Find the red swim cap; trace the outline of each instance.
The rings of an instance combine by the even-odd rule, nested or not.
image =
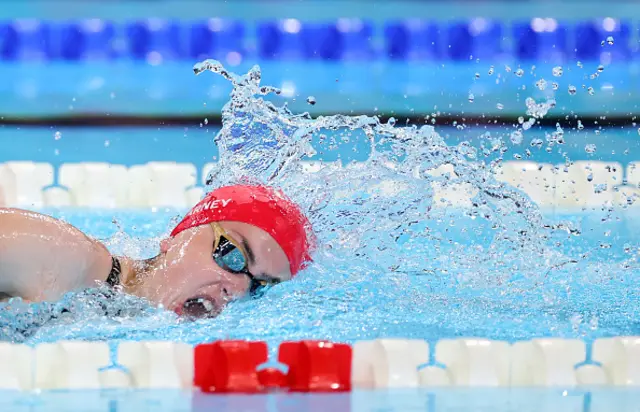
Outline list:
[[[310,223],[298,206],[279,191],[265,186],[235,185],[216,189],[206,195],[184,218],[171,233],[172,237],[187,229],[219,221],[238,221],[253,225],[269,233],[284,251],[289,261],[292,277],[303,267],[305,263],[311,261],[310,252],[314,242]]]

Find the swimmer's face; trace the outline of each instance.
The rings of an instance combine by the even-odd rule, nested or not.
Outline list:
[[[164,240],[161,244],[161,258],[154,274],[145,281],[144,288],[149,294],[148,298],[181,315],[192,317],[216,316],[229,301],[248,295],[251,284],[250,276],[243,273],[237,273],[217,263],[214,254],[217,237],[211,225],[204,225],[180,232],[176,237]],[[234,244],[242,246],[248,261],[247,269],[257,281],[264,280],[270,282],[288,281],[291,277],[288,260],[283,250],[271,236],[260,228],[241,222],[219,222],[220,227]]]

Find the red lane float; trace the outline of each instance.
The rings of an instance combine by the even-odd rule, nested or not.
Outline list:
[[[213,343],[199,345],[194,348],[194,386],[207,393],[257,393],[278,390],[301,392],[339,392],[351,390],[351,373],[352,349],[349,345],[320,341],[285,342],[280,345],[278,360],[290,368],[286,375],[277,368],[265,368],[258,370],[259,366],[268,361],[268,349],[265,342],[230,341],[218,341]]]
[[[349,391],[351,387],[351,371],[352,349],[349,345],[332,343],[324,341],[303,341],[299,342],[283,342],[279,348],[279,362],[289,365],[289,372],[287,376],[289,390],[300,392],[328,392]]]
[[[261,391],[262,386],[258,378],[257,367],[268,360],[268,350],[265,342],[230,341],[218,341],[210,344],[197,345],[194,350],[194,386],[205,392],[217,392],[222,393],[237,392],[252,393]]]

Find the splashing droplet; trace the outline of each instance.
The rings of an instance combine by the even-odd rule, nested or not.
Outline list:
[[[577,88],[575,86],[571,85],[569,85],[568,89],[568,93],[571,95],[575,95],[577,91]]]
[[[528,130],[535,125],[536,119],[532,117],[527,122],[523,123],[523,130]]]
[[[552,88],[554,91],[559,89],[559,84],[555,82],[552,83]]]
[[[499,110],[503,110],[504,106],[503,104],[499,103],[498,104],[497,102],[496,107]]]
[[[471,103],[473,103],[475,98],[474,95],[475,94],[469,93],[468,97],[468,101]]]
[[[530,145],[532,147],[541,148],[543,144],[543,140],[541,139],[536,138],[531,140]]]
[[[513,144],[518,145],[519,145],[522,143],[523,139],[523,134],[521,130],[517,130],[513,132],[512,132],[510,136],[510,140]]]
[[[563,74],[563,69],[561,66],[557,66],[552,69],[552,73],[554,77],[561,77]]]
[[[490,66],[489,70],[488,71],[488,75],[490,75],[490,76],[494,74],[494,66]]]
[[[594,144],[587,144],[585,147],[585,152],[591,154],[595,153],[596,151],[596,145]]]
[[[524,70],[520,68],[516,70],[515,73],[516,76],[521,77],[524,75]]]
[[[316,103],[316,98],[314,96],[311,96],[307,97],[307,103],[311,105],[315,105]]]
[[[600,73],[602,73],[604,69],[604,66],[603,65],[599,65],[597,68],[597,72]]]
[[[581,61],[577,61],[576,65],[580,68],[583,68],[583,63]]]
[[[207,125],[208,125],[209,121],[208,122],[208,118],[205,118],[204,120],[204,124]]]
[[[555,107],[556,103],[554,99],[549,99],[545,102],[537,103],[534,98],[529,97],[525,100],[525,104],[527,108],[527,115],[533,116],[535,118],[542,118],[548,113],[551,108]],[[532,121],[530,118],[530,122]]]
[[[590,86],[590,88],[589,86],[587,90],[589,94],[590,95],[594,95],[595,93],[595,92],[594,88]]]
[[[479,79],[480,77],[480,73],[476,72],[475,75],[475,79]]]
[[[54,135],[54,139],[56,140],[60,140],[62,137],[62,136],[61,132],[57,131],[56,131]]]
[[[545,79],[540,79],[537,83],[536,81],[536,85],[539,90],[545,90],[547,86],[547,83]]]
[[[578,130],[582,130],[584,129],[584,125],[582,124],[581,120],[578,120],[577,123],[577,128]]]
[[[609,45],[613,45],[614,43],[614,38],[612,36],[608,36],[606,40]]]
[[[524,122],[524,118],[523,116],[519,116],[518,118],[518,122],[519,124],[523,124]]]

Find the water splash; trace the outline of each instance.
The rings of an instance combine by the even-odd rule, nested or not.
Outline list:
[[[243,76],[231,73],[216,61],[208,60],[194,66],[194,73],[212,72],[227,79],[232,85],[231,98],[222,111],[223,127],[214,139],[219,149],[219,161],[208,177],[209,186],[247,181],[262,182],[283,188],[307,213],[321,242],[313,265],[295,281],[279,285],[258,301],[233,303],[219,318],[199,322],[196,327],[184,326],[174,315],[149,307],[146,303],[120,294],[104,303],[98,295],[68,295],[60,305],[18,306],[28,320],[6,319],[12,326],[0,338],[18,341],[91,336],[96,339],[165,338],[194,342],[220,337],[236,337],[272,340],[315,337],[343,340],[388,336],[419,337],[424,328],[392,329],[410,313],[424,325],[442,325],[441,315],[446,314],[447,328],[435,328],[440,337],[457,335],[473,318],[473,334],[500,336],[493,321],[479,315],[492,313],[510,323],[515,318],[524,319],[533,312],[521,311],[522,304],[535,311],[559,305],[568,294],[566,288],[595,273],[586,269],[585,256],[568,257],[560,246],[581,233],[568,222],[548,222],[534,203],[521,191],[495,178],[509,147],[500,136],[482,135],[478,146],[465,141],[449,146],[432,126],[398,126],[393,118],[384,123],[379,117],[338,115],[313,117],[306,113],[297,114],[268,100],[281,92],[275,87],[261,85],[261,70],[256,66]],[[302,161],[313,157],[317,150],[331,151],[334,139],[345,140],[361,138],[368,142],[369,156],[365,162],[328,164],[314,174],[305,173]],[[521,119],[522,129],[508,135],[513,145],[521,144],[524,132],[556,105],[552,99],[540,103],[526,99],[528,120]],[[563,132],[560,128],[546,138],[549,146],[562,144]],[[39,325],[54,313],[56,321],[35,333],[27,324]],[[64,308],[67,318],[81,320],[81,328],[68,328],[69,321],[58,318]],[[349,314],[375,309],[375,314],[357,317],[355,327]],[[121,310],[123,305],[133,309],[113,318],[113,310]],[[533,137],[530,147],[541,147],[545,142]],[[102,304],[110,305],[106,312],[89,309]],[[110,246],[126,245],[127,239],[115,239]],[[564,308],[567,319],[573,319],[571,310]],[[637,267],[637,261],[627,260],[629,267]],[[587,296],[599,304],[600,295]],[[315,137],[321,144],[310,144]],[[519,332],[514,326],[511,337]]]
[[[526,114],[533,117],[535,119],[540,119],[547,115],[549,111],[555,107],[556,103],[555,99],[547,99],[546,101],[539,103],[533,98],[530,97],[525,100]]]
[[[537,262],[548,261],[555,253],[543,244],[548,236],[540,211],[523,193],[497,180],[493,172],[507,149],[501,139],[488,139],[479,152],[468,141],[449,147],[432,126],[398,127],[393,120],[383,124],[378,117],[341,115],[312,117],[308,113],[292,114],[286,106],[278,107],[264,98],[270,94],[279,94],[276,88],[260,85],[260,68],[254,67],[244,76],[230,75],[219,62],[208,60],[194,66],[196,74],[208,71],[221,75],[232,83],[231,99],[223,109],[223,127],[216,137],[220,152],[220,161],[208,180],[218,185],[248,179],[282,187],[306,209],[327,250],[364,258],[379,265],[382,271],[428,272],[441,268],[444,261],[461,274],[466,271],[482,272],[469,277],[486,281],[514,271],[530,274],[542,272]],[[310,143],[313,137],[329,131],[350,135],[359,134],[368,139],[370,154],[366,162],[327,166],[311,177],[303,173],[301,159],[316,154]],[[455,221],[451,210],[461,210],[468,219],[485,221],[481,230],[491,240],[487,246],[464,239],[465,223]],[[539,119],[556,103],[549,100],[540,104],[528,102],[528,113]],[[450,228],[442,233],[423,223],[431,219],[449,221]],[[465,205],[455,200],[456,190],[460,199],[471,194],[471,202]],[[506,271],[505,253],[515,254]],[[478,269],[478,258],[484,262],[484,268]],[[476,249],[472,255],[465,249],[470,246]],[[481,161],[482,157],[493,158],[487,163]],[[530,254],[539,254],[534,260]]]
[[[6,303],[0,305],[0,341],[25,342],[23,341],[40,342],[54,341],[79,336],[93,336],[95,340],[100,340],[106,333],[114,337],[114,333],[121,325],[134,324],[142,318],[161,320],[166,324],[167,319],[175,318],[175,315],[151,306],[148,302],[133,296],[123,294],[103,285],[80,292],[71,292],[55,303],[45,303],[31,304],[15,298]]]
[[[545,79],[541,79],[536,82],[536,87],[540,90],[545,90],[547,86],[547,83]]]

